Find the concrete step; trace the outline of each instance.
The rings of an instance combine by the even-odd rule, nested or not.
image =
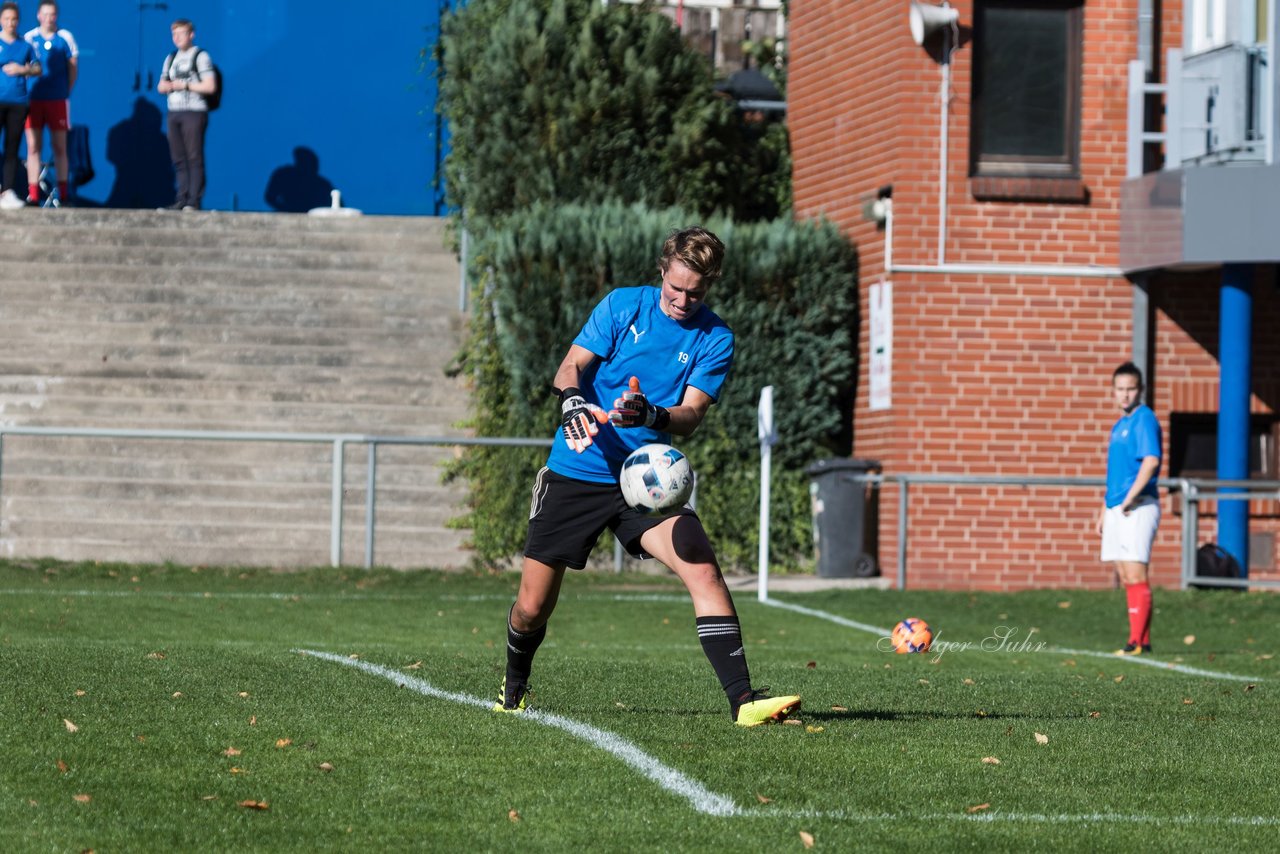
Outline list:
[[[329,287],[340,293],[372,288],[413,288],[404,293],[415,293],[426,299],[449,297],[449,305],[456,307],[460,268],[454,259],[433,255],[412,266],[410,270],[385,270],[373,262],[357,268],[267,269],[219,264],[206,266],[184,265],[138,265],[119,263],[89,263],[59,264],[46,261],[6,262],[4,279],[0,281],[0,293],[12,298],[74,298],[104,290],[112,296],[123,286],[138,286],[141,290],[131,301],[180,303],[194,300],[191,294],[231,287],[233,296],[243,297],[233,289],[253,289],[252,296],[259,299],[272,298],[274,289],[291,287],[301,290]]]
[[[377,253],[402,255],[455,255],[438,228],[425,227],[420,231],[400,233],[343,230],[339,231],[299,230],[287,234],[287,245],[282,248],[282,232],[276,229],[212,228],[199,234],[198,243],[202,248],[238,250],[255,247],[324,253]],[[184,248],[194,243],[191,229],[175,228],[168,222],[159,227],[116,229],[108,229],[74,222],[58,224],[29,220],[6,224],[6,244],[53,249],[47,257],[50,262],[64,263],[83,247],[125,247],[148,246],[161,249]]]
[[[16,263],[49,263],[50,253],[57,251],[69,262],[136,266],[154,264],[201,268],[251,267],[261,270],[362,270],[371,267],[388,272],[411,272],[423,265],[417,256],[389,253],[384,250],[323,252],[289,246],[252,246],[236,245],[225,247],[197,245],[154,246],[141,241],[132,244],[79,245],[70,250],[49,245],[22,243],[6,245],[6,259]]]
[[[63,208],[0,212],[0,221],[6,230],[18,227],[86,227],[118,232],[132,229],[176,230],[206,234],[212,231],[227,232],[255,232],[270,231],[288,235],[304,233],[363,234],[401,236],[419,236],[434,235],[442,242],[451,241],[452,227],[447,219],[428,217],[370,216],[336,218],[309,216],[304,214],[258,213],[211,211],[178,213],[159,211],[95,208]]]
[[[0,413],[5,405],[45,406],[51,395],[56,397],[60,405],[78,405],[80,401],[116,400],[121,402],[182,400],[216,404],[228,402],[360,406],[386,406],[389,391],[374,384],[347,382],[341,389],[331,387],[331,383],[290,383],[269,376],[258,382],[251,382],[240,376],[224,379],[183,380],[131,377],[56,376],[52,377],[5,374],[0,367]],[[455,380],[442,378],[437,381],[410,384],[400,389],[395,398],[396,406],[458,409],[460,389]],[[400,379],[392,376],[389,383]]]

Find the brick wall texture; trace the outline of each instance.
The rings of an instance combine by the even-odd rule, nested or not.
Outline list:
[[[1109,427],[1119,415],[1110,395],[1110,372],[1132,354],[1132,284],[1125,277],[997,272],[903,271],[901,267],[1005,264],[1114,267],[1118,261],[1121,186],[1125,176],[1127,62],[1137,56],[1138,0],[1089,0],[1085,3],[1080,182],[1083,202],[991,200],[969,176],[972,1],[958,1],[962,37],[951,63],[945,175],[946,228],[940,252],[942,73],[937,58],[911,40],[907,0],[791,0],[788,97],[797,216],[826,216],[842,228],[859,249],[860,366],[854,415],[854,456],[882,460],[885,472],[1102,477]],[[915,486],[909,494],[908,584],[912,586],[1010,590],[1031,587],[1110,587],[1114,573],[1098,559],[1099,540],[1094,529],[1102,488]],[[1218,383],[1217,342],[1219,272],[1159,274],[1149,287],[1154,313],[1153,406],[1168,438],[1170,412],[1216,412]],[[1280,320],[1280,289],[1262,268],[1254,292],[1253,410],[1260,413],[1280,410],[1280,340],[1271,332]],[[882,279],[893,284],[892,407],[873,413],[868,406],[868,288]],[[1181,512],[1178,496],[1167,496],[1151,570],[1157,585],[1178,583]],[[884,573],[893,574],[897,549],[897,486],[885,486],[881,496],[879,550]],[[887,184],[893,187],[892,273],[886,271],[886,231],[863,219],[862,205]],[[1159,3],[1164,48],[1181,44],[1181,3]],[[1275,533],[1280,515],[1276,502],[1256,502],[1251,531]],[[1214,540],[1214,518],[1209,505],[1197,533],[1198,541]]]

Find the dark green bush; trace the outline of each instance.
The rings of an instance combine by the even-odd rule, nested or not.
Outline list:
[[[711,290],[707,304],[735,329],[736,363],[722,397],[693,437],[677,440],[699,474],[698,508],[726,566],[753,567],[758,547],[759,460],[755,413],[761,387],[773,384],[779,444],[774,448],[771,554],[782,564],[798,565],[810,559],[812,551],[806,465],[819,457],[847,452],[845,415],[855,378],[857,313],[855,252],[834,226],[823,222],[738,224],[713,217],[701,222],[722,237],[727,248],[723,279]],[[658,282],[656,258],[667,233],[696,219],[678,208],[658,211],[612,202],[596,205],[535,205],[505,217],[473,221],[470,278],[475,292],[470,340],[457,365],[474,381],[475,429],[480,436],[554,436],[560,419],[549,385],[559,363],[596,302],[614,287]],[[473,528],[477,557],[491,562],[518,554],[523,544],[532,478],[545,459],[546,450],[470,448],[452,473],[470,480],[471,515],[462,522]]]
[[[739,220],[771,218],[789,209],[789,163],[785,126],[754,127],[744,123],[731,102],[714,94],[710,66],[705,57],[687,46],[669,20],[647,7],[593,0],[471,0],[442,23],[440,93],[452,138],[446,169],[449,203],[470,217],[501,215],[540,201],[592,203],[613,199],[658,207],[679,206],[702,215],[721,211]]]

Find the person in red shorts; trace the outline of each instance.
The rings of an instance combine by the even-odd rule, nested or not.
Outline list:
[[[67,200],[69,168],[67,149],[67,135],[70,128],[69,113],[69,98],[78,76],[78,50],[73,36],[68,30],[58,28],[58,4],[52,0],[43,0],[38,7],[37,18],[40,26],[27,32],[24,38],[32,47],[43,69],[41,76],[35,80],[31,89],[29,110],[26,123],[28,198],[28,205],[40,204],[39,181],[43,163],[42,158],[43,130],[48,128],[53,151],[57,181],[57,204]]]

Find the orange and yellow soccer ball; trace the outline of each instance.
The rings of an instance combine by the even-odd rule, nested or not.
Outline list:
[[[929,650],[933,636],[930,627],[924,620],[912,617],[903,620],[895,626],[891,634],[891,640],[896,653],[917,653]]]

